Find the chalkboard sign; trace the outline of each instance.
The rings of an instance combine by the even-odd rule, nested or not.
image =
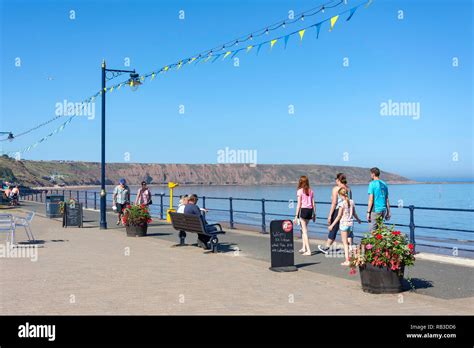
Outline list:
[[[64,206],[63,225],[63,227],[75,226],[76,227],[82,227],[83,225],[83,208],[81,203],[77,203],[73,201],[74,202],[66,202]]]
[[[275,220],[271,221],[270,228],[271,262],[270,270],[280,272],[285,272],[296,271],[297,269],[294,265],[294,251],[293,228],[293,223],[289,220]]]

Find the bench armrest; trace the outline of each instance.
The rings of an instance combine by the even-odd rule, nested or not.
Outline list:
[[[207,224],[207,226],[218,226],[221,232],[223,231],[221,224],[217,223],[213,224]]]

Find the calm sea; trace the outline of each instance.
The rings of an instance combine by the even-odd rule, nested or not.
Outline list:
[[[254,226],[258,228],[262,223],[262,201],[242,201],[237,198],[244,198],[272,200],[280,200],[284,202],[265,202],[266,221],[267,229],[271,220],[276,219],[292,218],[295,212],[296,188],[292,186],[179,186],[174,191],[174,197],[187,193],[196,193],[200,198],[198,205],[203,206],[203,196],[205,196],[205,207],[210,210],[207,217],[209,221],[229,222],[229,199],[214,199],[233,197],[233,216],[235,224]],[[409,225],[409,210],[402,208],[411,205],[420,207],[474,209],[474,183],[458,184],[431,184],[389,185],[389,195],[391,204],[400,207],[392,209],[391,223]],[[448,231],[443,229],[474,230],[474,213],[415,209],[414,220],[415,219],[417,244],[444,246],[449,249],[455,246],[474,250],[474,233],[470,232]],[[322,202],[330,202],[331,186],[314,186],[314,190],[317,203],[317,213],[318,219],[316,224],[310,223],[310,233],[324,238],[326,231],[326,221],[329,209],[329,205]],[[354,202],[365,206],[358,206],[357,211],[362,219],[365,219],[367,199],[367,185],[352,185]],[[367,224],[355,225],[355,235],[361,237],[368,229]],[[168,187],[150,185],[153,194],[163,193],[169,194]],[[151,213],[159,216],[160,208],[160,198],[155,196]],[[165,212],[169,204],[169,198],[164,198]],[[400,231],[408,233],[410,228],[401,226]],[[132,186],[132,193],[136,193],[138,187]],[[430,230],[421,226],[436,228]],[[108,187],[109,193],[114,187]],[[175,197],[174,206],[178,203]]]

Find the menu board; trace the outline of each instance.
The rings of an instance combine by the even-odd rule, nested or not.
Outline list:
[[[270,234],[271,256],[271,265],[270,269],[274,271],[284,272],[295,271],[298,269],[294,266],[294,251],[293,228],[293,223],[289,220],[273,220],[270,224]]]
[[[82,204],[78,203],[66,203],[65,206],[63,220],[63,227],[75,226],[76,227],[82,227],[83,223],[83,213]]]

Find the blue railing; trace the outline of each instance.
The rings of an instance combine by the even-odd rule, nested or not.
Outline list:
[[[268,211],[268,204],[288,204],[289,200],[262,199],[247,198],[201,196],[199,202],[202,208],[207,208],[209,201],[224,202],[217,207],[213,207],[210,211],[228,214],[227,223],[232,230],[237,224],[242,225],[250,225],[259,227],[261,233],[267,233],[267,223],[268,219],[279,218],[291,218],[292,214],[285,214],[276,212]],[[392,205],[391,208],[396,209],[408,210],[408,219],[407,223],[389,223],[392,225],[407,228],[409,232],[409,239],[414,245],[430,247],[439,247],[443,248],[443,246],[416,242],[415,229],[437,230],[453,232],[474,233],[472,229],[417,225],[415,222],[415,211],[430,211],[474,213],[474,209],[440,208],[433,207],[403,206]],[[21,196],[25,199],[44,203],[46,194],[61,194],[66,198],[73,198],[82,203],[84,207],[97,210],[99,206],[100,197],[99,193],[95,191],[70,190],[52,189],[54,190],[35,190],[23,192]],[[169,200],[170,196],[163,193],[153,195],[152,213],[155,213],[161,219],[165,219],[165,211],[169,205]],[[260,222],[251,224],[236,220],[236,214],[249,214],[257,217]],[[261,207],[257,210],[251,210],[235,209],[236,202],[251,202]],[[474,249],[465,249],[459,239],[442,238],[444,240],[453,241],[458,249],[472,252]],[[325,205],[329,206],[331,202],[317,201],[316,205]],[[317,220],[326,220],[325,218],[317,216]],[[365,204],[356,204],[356,206],[367,207]],[[132,203],[137,195],[132,194]],[[107,202],[111,203],[111,194]],[[326,226],[326,224],[321,223],[320,226]],[[474,243],[471,239],[468,241]]]

